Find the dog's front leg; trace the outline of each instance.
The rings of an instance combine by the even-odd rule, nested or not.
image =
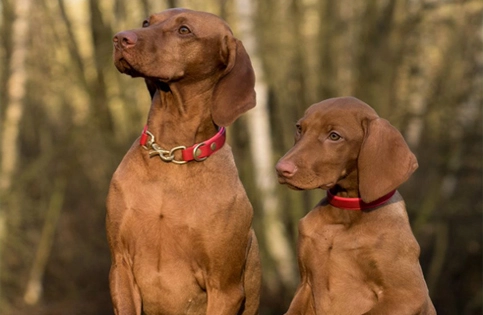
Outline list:
[[[243,287],[242,287],[241,282],[239,286],[235,286],[231,288],[226,288],[222,290],[217,289],[213,289],[207,290],[208,298],[207,315],[234,315],[238,314],[242,304],[244,297]]]
[[[222,246],[214,246],[209,252],[210,261],[205,262],[209,268],[206,272],[205,277],[205,281],[207,296],[207,306],[206,315],[239,315],[242,308],[242,304],[246,296],[245,288],[243,284],[243,275],[247,262],[247,254],[248,238],[234,238],[230,241],[241,245],[236,247]]]
[[[315,303],[311,285],[310,272],[314,262],[312,245],[314,238],[309,236],[311,231],[313,230],[310,226],[310,222],[303,218],[299,223],[298,255],[298,262],[300,273],[300,283],[297,289],[294,297],[290,305],[289,309],[285,315],[315,315],[316,313]]]
[[[118,257],[113,257],[113,261],[110,269],[109,282],[112,301],[114,309],[116,315],[141,315],[141,297],[133,275],[129,267],[121,255],[115,255]]]

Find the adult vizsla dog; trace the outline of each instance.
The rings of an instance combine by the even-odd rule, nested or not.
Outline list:
[[[111,251],[110,290],[115,313],[119,315],[146,314],[256,314],[258,310],[261,273],[257,241],[251,226],[253,211],[238,175],[231,149],[225,142],[225,126],[229,125],[240,115],[255,105],[254,74],[249,58],[241,42],[235,38],[227,24],[215,15],[183,9],[171,9],[150,16],[143,24],[143,28],[120,32],[114,36],[114,62],[120,72],[145,79],[152,96],[152,102],[145,128],[139,140],[132,145],[113,176],[107,202],[107,234]]]
[[[279,161],[276,166],[280,182],[292,188],[301,190],[321,188],[327,191],[327,198],[322,199],[299,223],[298,255],[301,281],[287,314],[357,315],[361,314],[382,315],[398,315],[435,314],[418,259],[420,251],[419,246],[411,230],[404,202],[396,188],[408,179],[418,166],[416,158],[409,149],[401,134],[387,121],[379,117],[371,107],[356,98],[342,97],[325,100],[310,106],[296,126],[295,144]]]

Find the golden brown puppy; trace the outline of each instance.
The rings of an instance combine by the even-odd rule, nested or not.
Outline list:
[[[411,230],[403,199],[395,189],[409,178],[418,165],[416,160],[399,132],[365,103],[352,97],[340,97],[326,100],[311,106],[297,124],[294,146],[279,161],[276,166],[280,182],[294,189],[312,189],[321,188],[328,191],[328,197],[320,201],[311,212],[300,221],[298,255],[301,281],[287,314],[357,315],[361,314],[398,315],[435,314],[418,259],[420,250]]]
[[[230,147],[225,142],[225,126],[229,125],[242,113],[255,106],[254,73],[248,56],[241,42],[235,38],[225,22],[212,14],[181,9],[172,9],[150,16],[143,24],[143,28],[120,32],[114,36],[114,62],[119,71],[135,77],[144,77],[153,98],[145,130],[127,153],[113,176],[107,202],[107,232],[112,258],[110,286],[115,313],[119,315],[148,314],[258,314],[261,273],[257,241],[251,226],[253,211],[239,178]]]

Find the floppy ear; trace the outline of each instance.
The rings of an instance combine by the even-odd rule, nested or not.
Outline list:
[[[221,53],[227,61],[227,65],[224,76],[221,78],[215,87],[213,94],[213,103],[211,111],[213,120],[218,126],[226,126],[232,123],[242,114],[255,106],[256,102],[256,96],[254,88],[255,82],[255,77],[249,56],[241,42],[235,38],[225,36]]]
[[[365,137],[359,154],[358,163],[359,189],[360,195],[364,202],[369,203],[389,193],[407,180],[413,172],[417,169],[418,165],[416,158],[410,150],[401,133],[386,120],[381,118],[377,118],[368,122],[365,132]]]

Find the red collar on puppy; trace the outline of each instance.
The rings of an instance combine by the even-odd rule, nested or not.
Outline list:
[[[223,147],[226,139],[226,130],[224,127],[220,127],[217,133],[211,138],[203,142],[198,143],[190,147],[180,146],[175,147],[169,150],[164,150],[156,144],[154,135],[147,130],[147,126],[146,124],[140,138],[140,145],[147,150],[151,150],[149,153],[150,156],[159,155],[162,160],[166,162],[172,162],[178,164],[182,164],[194,160],[199,162],[204,160],[212,154]],[[174,156],[174,152],[181,149],[182,156],[182,160],[176,160]]]
[[[373,208],[380,206],[384,204],[395,194],[396,190],[394,190],[382,197],[372,202],[368,203],[363,202],[361,198],[351,198],[341,197],[334,195],[328,189],[327,194],[327,199],[330,204],[335,207],[348,210],[365,210]]]

